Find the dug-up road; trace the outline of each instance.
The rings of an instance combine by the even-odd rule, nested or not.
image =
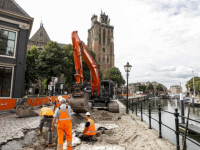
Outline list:
[[[148,129],[148,124],[140,121],[140,119],[131,113],[128,116],[125,112],[125,107],[119,102],[120,109],[120,113],[111,113],[107,111],[103,110],[93,110],[91,113],[91,117],[94,121],[97,130],[100,127],[104,127],[109,130],[99,131],[96,138],[98,140],[94,142],[81,142],[73,133],[73,150],[174,150],[176,149],[175,145],[168,140],[164,138],[160,139],[158,137],[158,132],[153,129]],[[52,150],[57,148],[49,148],[44,146],[47,140],[47,129],[45,126],[43,135],[38,136],[38,129],[34,129],[26,132],[23,138],[9,142],[2,146],[2,150],[7,150],[8,147],[11,150],[15,150],[16,145],[18,145],[17,150]],[[72,115],[73,131],[82,131],[84,127],[86,120],[84,114],[74,114]],[[56,131],[53,134],[54,141],[56,142]],[[62,148],[66,148],[65,146]],[[38,122],[39,125],[39,119]]]

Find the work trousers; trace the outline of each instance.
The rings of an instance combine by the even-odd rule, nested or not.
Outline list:
[[[57,127],[58,137],[58,141],[57,150],[63,150],[63,144],[64,132],[66,137],[67,143],[67,150],[72,150],[72,125],[71,121],[67,123],[63,123],[62,125],[58,125]]]
[[[40,121],[39,129],[41,129],[42,131],[44,124],[44,122],[47,122],[48,124],[48,140],[49,144],[52,144],[52,131],[51,130],[53,118],[47,118],[43,116]]]

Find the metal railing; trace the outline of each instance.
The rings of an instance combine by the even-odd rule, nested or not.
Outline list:
[[[142,123],[143,121],[143,115],[147,116],[149,121],[148,120],[149,128],[149,129],[153,129],[152,128],[151,120],[158,122],[159,128],[158,130],[159,134],[159,138],[162,138],[162,125],[171,130],[172,131],[174,131],[176,136],[176,146],[177,150],[180,150],[179,135],[183,137],[185,136],[179,131],[179,117],[183,117],[184,118],[195,122],[200,123],[200,121],[195,120],[187,117],[183,116],[180,115],[177,108],[175,108],[175,112],[170,112],[163,109],[162,109],[160,104],[159,103],[158,108],[153,108],[156,109],[157,109],[158,116],[158,120],[152,117],[151,115],[152,115],[151,111],[152,109],[150,101],[148,104],[148,114],[144,113],[143,110],[143,102],[145,101],[139,101],[139,99],[136,101],[135,101],[132,99],[130,99],[128,105],[129,103],[129,110],[131,110],[133,114],[134,110],[135,111],[135,115],[138,116],[138,112],[140,111],[140,116]],[[161,112],[165,112],[175,116],[175,129],[172,128],[162,122]],[[200,147],[200,143],[198,143],[194,141],[187,137],[187,134],[185,138],[194,144]],[[124,101],[120,100],[119,101],[124,104]],[[186,130],[188,130],[187,125],[185,129]],[[135,110],[134,109],[135,106]]]

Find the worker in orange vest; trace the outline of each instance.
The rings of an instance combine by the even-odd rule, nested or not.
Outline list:
[[[89,117],[92,115],[88,112],[86,114],[87,123],[86,121],[85,127],[82,133],[82,134],[79,135],[79,138],[83,141],[87,141],[87,140],[95,135],[96,135],[95,125],[93,120]]]
[[[60,107],[56,109],[54,116],[54,118],[52,124],[52,131],[54,131],[54,127],[57,119],[57,126],[58,140],[57,149],[59,150],[63,150],[63,142],[64,132],[67,140],[67,150],[72,150],[72,131],[71,114],[72,110],[71,107],[66,105],[66,99],[62,98],[63,99],[59,99]]]
[[[55,112],[55,109],[59,107],[60,107],[59,100],[63,98],[62,96],[58,96],[58,97],[55,101],[55,103],[53,111]]]
[[[39,134],[42,134],[43,126],[44,126],[44,122],[47,122],[48,124],[48,129],[49,127],[48,134],[48,147],[52,147],[55,146],[55,143],[52,143],[52,134],[51,130],[52,124],[54,113],[52,109],[47,106],[43,107],[40,111],[40,117],[42,117],[40,121],[39,130]]]

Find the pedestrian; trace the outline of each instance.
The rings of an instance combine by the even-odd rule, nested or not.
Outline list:
[[[67,150],[72,150],[72,131],[71,114],[71,107],[66,105],[66,101],[63,97],[62,99],[59,99],[60,107],[56,109],[54,116],[54,118],[52,124],[52,131],[54,131],[54,127],[57,119],[57,127],[58,139],[58,143],[57,148],[58,150],[62,150],[63,148],[63,142],[64,132],[67,140]]]
[[[47,122],[48,124],[48,147],[52,147],[55,146],[55,143],[52,142],[52,132],[51,130],[53,118],[54,113],[52,109],[47,106],[43,107],[40,111],[40,117],[42,117],[40,121],[39,128],[39,134],[40,134],[44,133],[42,132],[44,124],[44,122]]]
[[[79,136],[79,138],[83,141],[87,141],[95,135],[96,135],[95,125],[93,120],[89,117],[92,115],[88,112],[86,114],[87,123],[86,121],[85,127],[83,131]]]

